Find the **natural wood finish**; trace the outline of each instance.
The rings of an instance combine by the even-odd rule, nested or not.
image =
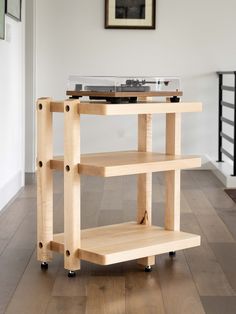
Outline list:
[[[175,155],[180,155],[181,153],[181,114],[179,113],[170,113],[166,115],[166,154]]]
[[[171,171],[166,171],[166,192],[165,215],[165,228],[168,230],[176,230],[176,231],[180,230],[180,169],[175,169],[177,170],[172,169]],[[181,113],[170,113],[166,115],[166,154],[169,155],[177,154],[177,155],[181,154]]]
[[[95,228],[83,230],[81,232],[81,246],[77,253],[77,258],[102,265],[107,265],[145,257],[183,249],[200,245],[200,236],[192,234],[176,231],[167,231],[160,227],[142,225],[132,222],[129,223],[126,223]],[[64,234],[54,235],[54,239],[51,243],[51,250],[62,253],[64,249]]]
[[[52,115],[50,111],[50,98],[45,98],[37,100],[37,257],[39,261],[46,262],[52,260],[52,253],[50,250],[50,243],[53,238],[53,186],[52,171],[50,165],[50,161],[53,155],[52,130]]]
[[[187,112],[201,111],[201,103],[159,103],[147,102],[147,95],[143,92],[141,102],[134,104],[123,104],[113,105],[101,102],[88,103],[73,99],[62,102],[57,102],[46,99],[48,106],[48,113],[52,121],[52,112],[64,112],[65,121],[64,130],[64,158],[47,159],[49,170],[56,169],[64,170],[64,234],[54,235],[54,240],[51,240],[47,249],[53,251],[64,253],[64,267],[69,270],[80,270],[80,260],[83,259],[97,264],[106,265],[138,258],[139,263],[146,266],[155,264],[155,255],[170,251],[196,246],[200,244],[200,236],[179,232],[180,218],[180,169],[199,166],[200,158],[193,156],[180,156],[180,113]],[[81,233],[80,212],[80,174],[107,177],[138,174],[137,213],[136,223],[129,223],[86,230]],[[138,151],[92,154],[80,156],[80,114],[122,115],[127,114],[138,114]],[[159,227],[152,226],[152,172],[166,171],[167,198],[166,203],[165,230]],[[166,113],[166,154],[152,153],[152,113]],[[52,137],[50,133],[50,153],[52,156]],[[47,137],[47,124],[44,133],[40,130],[43,135]],[[40,160],[39,164],[42,169],[44,165]],[[44,109],[43,105],[39,105],[39,110]]]
[[[140,101],[136,104],[110,104],[106,102],[100,102],[96,101],[92,102],[81,101],[78,105],[78,111],[80,114],[103,115],[112,115],[149,114],[165,113],[184,112],[198,112],[202,111],[202,104],[197,102],[193,103],[187,103],[182,102],[178,103],[164,103],[148,100],[145,96],[145,100],[139,97]],[[64,112],[64,102],[56,101],[58,102],[52,101],[51,104],[51,112]]]
[[[64,260],[64,265],[67,270],[76,270],[80,269],[80,262],[77,256],[77,251],[80,246],[80,175],[78,172],[78,165],[80,162],[80,117],[77,111],[78,101],[65,101],[64,106],[65,113],[64,117],[65,121],[64,132],[64,229],[65,237]]]
[[[139,174],[137,184],[137,223],[149,226],[151,226],[152,222],[152,173],[147,173],[143,174]],[[152,115],[138,115],[138,152],[152,152]],[[150,266],[155,264],[155,256],[151,256],[142,259],[138,261],[138,263],[145,266],[150,265]]]
[[[202,111],[202,104],[197,102],[193,103],[183,103],[185,102],[177,103],[166,103],[150,102],[152,103],[147,102],[134,104],[112,104],[95,102],[85,103],[81,102],[79,106],[79,110],[80,114],[104,115],[119,115],[142,114],[152,114],[163,113],[194,112],[198,112]]]
[[[50,106],[50,111],[53,112],[60,112],[64,113],[64,101],[51,101]]]
[[[166,171],[174,169],[184,169],[188,168],[199,167],[201,163],[199,156],[175,156],[156,153],[131,151],[121,152],[100,153],[81,155],[81,164],[77,167],[80,174],[95,176],[100,176],[107,177],[127,175],[162,171]],[[62,170],[63,165],[63,157],[54,157],[50,164],[52,169]]]
[[[139,97],[137,98],[146,97],[169,97],[178,96],[178,97],[183,95],[183,91],[159,91],[139,92],[108,92],[90,91],[68,91],[66,92],[67,96],[72,96],[81,97],[85,96],[102,97]]]

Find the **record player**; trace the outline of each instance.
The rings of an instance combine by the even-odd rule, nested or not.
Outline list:
[[[107,76],[70,76],[69,78],[67,94],[71,98],[89,97],[90,100],[99,101],[104,101],[111,103],[135,103],[140,99],[147,97],[168,97],[173,102],[178,102],[182,93],[180,90],[180,79],[177,77],[129,77]]]

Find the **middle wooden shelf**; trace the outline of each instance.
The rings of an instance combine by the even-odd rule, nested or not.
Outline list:
[[[124,151],[122,151],[124,152],[109,152],[81,155],[81,161],[78,166],[78,170],[80,174],[86,175],[108,177],[127,175],[146,173],[192,168],[201,166],[201,158],[197,156],[170,155],[152,152]],[[63,157],[54,157],[50,162],[51,169],[60,170],[64,170],[64,162]]]

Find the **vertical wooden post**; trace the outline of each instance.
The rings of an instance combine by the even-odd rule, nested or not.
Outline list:
[[[173,230],[180,231],[180,169],[175,171],[166,171],[166,193],[165,216],[165,229],[169,230]],[[173,155],[181,155],[181,113],[170,113],[166,115],[166,154]]]
[[[80,116],[78,112],[78,100],[68,100],[64,102],[64,175],[64,249],[64,267],[69,270],[74,271],[80,269],[80,261],[78,258],[78,250],[80,247],[81,241],[80,237],[81,233],[80,214],[80,175],[78,171],[78,165],[80,162]]]
[[[53,182],[52,171],[50,168],[50,161],[53,157],[52,128],[52,114],[50,111],[50,106],[51,98],[42,98],[37,101],[37,257],[39,261],[44,262],[52,261],[52,252],[50,249],[50,243],[53,239]]]
[[[137,215],[137,223],[142,224],[149,226],[152,224],[152,173],[148,173],[146,174],[142,174],[138,175],[137,206],[138,206]],[[143,152],[152,152],[152,114],[139,114],[138,117],[138,151]],[[150,257],[146,257],[139,260],[138,259],[138,263],[145,266],[150,266],[155,264],[155,255]]]

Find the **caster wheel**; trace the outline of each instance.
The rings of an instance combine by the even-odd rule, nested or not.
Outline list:
[[[169,255],[171,258],[176,257],[176,252],[175,251],[171,251],[170,253],[169,251]]]
[[[43,270],[47,270],[48,268],[48,263],[44,262],[42,262],[41,265],[41,269]]]
[[[68,277],[71,278],[75,277],[76,276],[76,272],[74,271],[69,271],[68,273]]]
[[[146,272],[151,272],[152,271],[152,267],[150,266],[146,266],[144,270]]]

